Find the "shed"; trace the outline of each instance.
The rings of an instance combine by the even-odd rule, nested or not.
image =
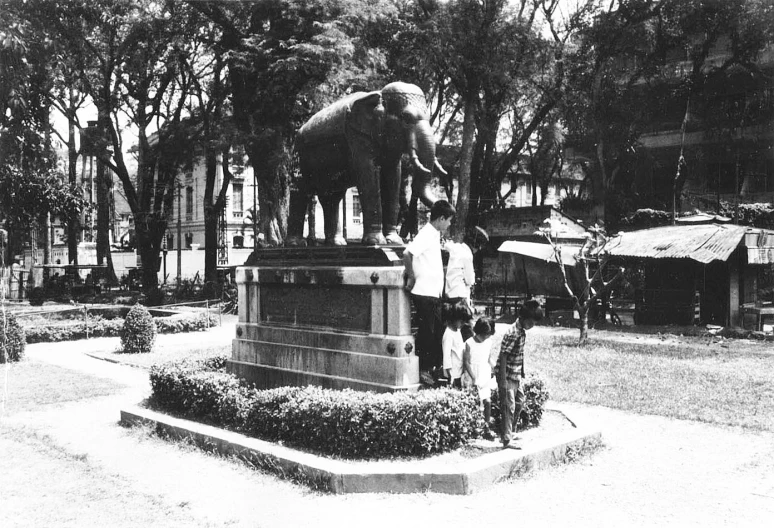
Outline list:
[[[774,284],[774,231],[730,224],[690,224],[660,227],[623,233],[610,239],[602,250],[629,266],[636,264],[643,273],[635,295],[635,322],[646,324],[688,324],[697,322],[743,326],[745,312],[755,313],[771,304]]]
[[[550,248],[542,236],[535,232],[546,225],[546,219],[555,224],[560,232],[557,239],[561,244],[580,245],[586,230],[583,224],[551,206],[511,208],[490,210],[483,214],[479,223],[489,234],[489,242],[484,251],[480,252],[481,283],[484,291],[492,293],[501,292],[511,295],[548,295],[541,290],[541,284],[552,291],[560,291],[564,293],[551,295],[567,296],[563,287],[556,288],[557,278],[543,278],[544,273],[550,275],[556,271],[555,264],[548,262],[541,256],[535,257],[530,249],[524,254],[533,266],[529,268],[530,278],[527,277],[526,264],[519,252],[511,250],[531,247],[538,251],[550,251]],[[531,245],[511,245],[518,242]]]

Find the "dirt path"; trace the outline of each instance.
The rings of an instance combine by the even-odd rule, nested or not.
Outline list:
[[[29,361],[52,362],[77,371],[115,379],[128,386],[126,391],[116,395],[34,413],[12,415],[0,424],[44,438],[61,452],[84,459],[89,473],[99,480],[105,494],[118,487],[132,487],[141,499],[149,501],[148,515],[136,525],[171,526],[370,526],[433,526],[439,524],[489,526],[533,522],[549,525],[604,526],[769,526],[774,514],[774,435],[651,416],[634,415],[606,408],[564,404],[576,417],[599,424],[607,447],[593,456],[570,465],[554,468],[517,481],[505,482],[471,496],[369,494],[342,496],[324,495],[189,448],[172,445],[117,426],[119,408],[134,403],[148,394],[147,376],[142,371],[85,357],[83,344],[29,345]],[[224,339],[229,330],[219,329],[195,339]],[[28,448],[30,458],[50,455]],[[0,449],[13,447],[13,441],[0,441]],[[82,515],[95,515],[84,502]],[[3,468],[0,462],[0,482],[4,488]]]

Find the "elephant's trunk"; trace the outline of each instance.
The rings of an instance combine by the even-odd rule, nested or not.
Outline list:
[[[436,200],[434,196],[430,185],[433,168],[438,165],[435,155],[435,142],[432,130],[428,122],[423,120],[417,123],[415,134],[412,135],[411,154],[411,159],[416,169],[412,186],[413,195],[419,198],[425,206],[430,207]]]

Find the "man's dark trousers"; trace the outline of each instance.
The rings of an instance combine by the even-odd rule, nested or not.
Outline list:
[[[441,303],[441,299],[427,296],[411,295],[416,312],[416,319],[418,328],[415,342],[419,359],[420,370],[426,371],[436,367],[441,367],[443,359],[442,344],[443,329]]]

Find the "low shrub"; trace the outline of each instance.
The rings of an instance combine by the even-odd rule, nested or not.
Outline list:
[[[6,363],[17,362],[21,360],[24,354],[26,343],[24,330],[19,324],[15,316],[9,312],[4,311],[0,316],[0,363]]]
[[[107,320],[100,318],[85,321],[51,324],[42,324],[38,322],[34,325],[25,327],[27,343],[54,342],[83,339],[94,337],[119,337],[124,325],[124,319],[118,318]],[[193,313],[180,316],[155,319],[157,333],[178,333],[200,331],[204,331],[214,326],[218,326],[218,321],[216,316],[198,313]]]
[[[29,290],[28,296],[28,301],[31,306],[42,306],[46,298],[46,290],[42,287],[34,287]]]
[[[239,428],[239,415],[243,414],[241,406],[248,400],[249,389],[242,386],[237,378],[224,372],[225,356],[217,359],[190,360],[164,365],[154,365],[149,372],[152,386],[152,400],[155,405],[180,416],[233,429]]]
[[[549,398],[549,394],[542,379],[535,375],[531,375],[521,382],[525,395],[525,402],[518,420],[516,421],[517,431],[539,426],[542,419],[545,403]],[[498,390],[492,390],[492,416],[495,422],[496,428],[499,431],[500,426],[501,414]]]
[[[402,456],[421,456],[450,451],[481,435],[485,426],[474,394],[446,388],[413,392],[379,394],[312,387],[284,387],[260,391],[246,386],[235,377],[224,372],[225,357],[203,361],[188,361],[152,366],[150,374],[152,389],[151,404],[159,409],[187,418],[238,431],[251,436],[345,458],[380,458]],[[547,394],[540,380],[532,379],[527,386],[528,402],[526,409],[530,423],[539,423]]]
[[[156,336],[156,327],[153,318],[146,307],[137,303],[128,312],[120,335],[121,341],[121,351],[125,353],[151,353]]]
[[[156,327],[158,333],[179,333],[200,331],[204,331],[214,326],[218,326],[218,322],[217,317],[207,313],[198,313],[194,315],[167,317],[163,317],[155,319]]]

